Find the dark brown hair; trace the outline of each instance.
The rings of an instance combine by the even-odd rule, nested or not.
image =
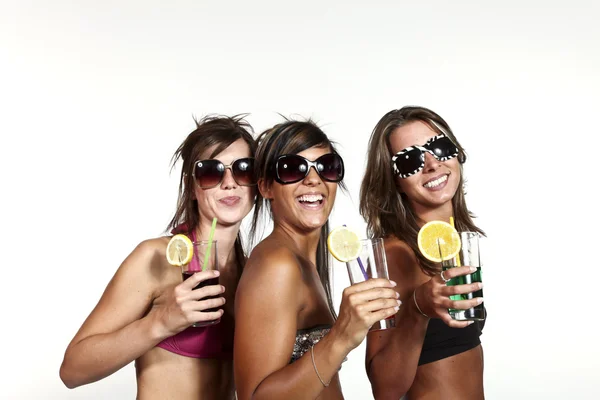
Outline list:
[[[384,115],[374,128],[369,142],[367,166],[360,190],[360,213],[366,221],[369,235],[376,237],[387,237],[392,235],[405,242],[412,248],[424,272],[431,275],[439,271],[439,267],[421,255],[417,245],[417,237],[421,221],[418,218],[404,193],[398,193],[392,168],[392,152],[390,142],[390,136],[396,129],[416,121],[420,121],[426,124],[435,132],[448,136],[459,149],[460,177],[458,189],[452,200],[455,224],[458,231],[473,231],[485,235],[483,231],[474,224],[473,220],[474,216],[468,209],[466,205],[462,164],[466,162],[467,157],[465,151],[456,138],[449,126],[443,118],[434,112],[424,107],[407,106],[397,110],[393,110]]]
[[[195,163],[206,149],[216,146],[208,158],[214,157],[236,141],[242,139],[248,144],[251,156],[255,153],[257,146],[256,142],[252,135],[253,131],[249,123],[245,120],[246,114],[231,116],[211,115],[195,121],[196,129],[191,132],[175,152],[171,161],[173,169],[178,160],[182,160],[182,166],[179,187],[179,192],[176,211],[168,226],[167,231],[179,230],[184,229],[189,236],[198,227],[200,218],[198,211],[198,203],[194,196],[194,190],[195,184],[192,172]],[[234,248],[239,279],[246,258],[240,233],[238,233]]]
[[[287,154],[296,154],[313,147],[330,148],[332,153],[337,153],[334,144],[320,128],[312,120],[304,121],[290,120],[286,119],[283,123],[278,124],[262,133],[258,138],[258,147],[255,157],[257,178],[265,180],[269,184],[274,183],[274,170],[276,161],[279,156]],[[321,228],[316,257],[317,269],[321,282],[325,290],[329,307],[332,315],[336,315],[333,303],[329,271],[330,271],[330,261],[326,243],[329,232],[329,220]],[[253,215],[252,234],[255,234],[261,214],[268,210],[272,218],[270,203],[259,195]],[[340,181],[339,186],[346,191],[345,185]]]

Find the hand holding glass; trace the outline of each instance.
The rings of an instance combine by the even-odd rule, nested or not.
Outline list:
[[[364,239],[360,241],[361,245],[361,249],[358,258],[347,262],[346,264],[350,280],[352,284],[362,282],[372,278],[384,278],[389,280],[388,271],[383,239],[377,238],[375,239]],[[395,327],[395,316],[393,315],[383,320],[379,321],[374,324],[371,330],[381,330]]]
[[[470,266],[478,269],[471,274],[455,277],[446,282],[446,286],[452,286],[482,282],[480,255],[479,252],[479,233],[475,232],[460,232],[461,248],[458,254],[455,258],[442,262],[442,270],[445,271],[451,268],[459,266]],[[485,310],[483,303],[467,310],[457,309],[449,309],[449,313],[453,319],[460,321],[479,321],[485,319]],[[471,293],[453,295],[449,298],[454,301],[469,300],[476,298],[483,297],[483,291],[481,289]]]

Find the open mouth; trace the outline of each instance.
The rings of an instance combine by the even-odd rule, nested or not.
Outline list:
[[[321,194],[306,194],[297,197],[298,202],[302,205],[308,207],[317,207],[323,204],[324,198],[325,197]]]
[[[448,179],[448,175],[444,175],[440,177],[433,180],[429,181],[423,185],[426,188],[430,189],[438,187],[444,184]]]

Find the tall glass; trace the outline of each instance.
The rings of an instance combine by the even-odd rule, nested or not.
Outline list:
[[[479,247],[479,233],[475,232],[460,232],[461,248],[457,256],[453,259],[442,262],[442,270],[444,271],[457,266],[471,266],[478,269],[471,274],[456,277],[449,280],[446,284],[448,286],[467,284],[478,282],[482,282],[481,265]],[[449,309],[449,313],[453,319],[461,321],[480,321],[485,319],[485,311],[483,303],[472,308],[464,310],[454,309]],[[483,296],[483,292],[481,289],[471,293],[452,295],[450,299],[456,301],[465,300],[469,300]]]
[[[182,274],[183,280],[185,280],[197,272],[204,270],[218,270],[217,255],[217,241],[213,240],[209,249],[209,241],[198,241],[193,243],[194,247],[194,254],[190,263],[182,266]],[[196,285],[193,290],[199,289],[206,286],[217,285],[219,284],[219,277],[209,279],[205,280]],[[202,327],[216,324],[220,322],[220,318],[215,320],[198,322],[192,325],[194,327]],[[220,297],[218,296],[208,296],[199,301]],[[206,312],[217,311],[218,307],[210,309],[204,310]],[[207,255],[208,250],[209,254]]]
[[[383,239],[377,238],[375,239],[365,239],[361,240],[361,250],[358,258],[348,262],[346,264],[350,280],[352,284],[362,282],[372,278],[382,278],[389,279],[388,271]],[[387,329],[395,327],[395,316],[393,315],[383,320],[379,321],[374,324],[371,330],[378,330]]]

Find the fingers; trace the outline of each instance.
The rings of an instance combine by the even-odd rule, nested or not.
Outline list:
[[[461,276],[473,273],[477,270],[475,267],[466,266],[462,266],[460,267],[456,267],[450,268],[444,271],[443,272],[443,276],[448,280],[458,276]],[[437,275],[440,275],[440,280],[442,280],[440,274]]]
[[[444,296],[447,296],[459,294],[465,294],[474,292],[483,289],[483,282],[474,282],[476,283],[458,285],[454,286],[448,286],[442,289],[441,291]]]
[[[366,303],[371,302],[375,300],[382,299],[391,299],[395,300],[399,298],[399,293],[394,290],[390,288],[377,287],[371,289],[350,294],[348,297],[349,304],[355,306]]]
[[[358,312],[374,312],[385,309],[390,308],[398,307],[402,304],[400,300],[387,298],[387,299],[380,298],[375,300],[369,301],[363,304],[357,305],[356,308]]]
[[[187,290],[191,290],[197,285],[201,282],[218,277],[220,275],[219,271],[211,270],[209,271],[203,271],[195,273],[179,285],[178,286],[182,289]]]
[[[445,316],[441,318],[449,327],[456,328],[464,328],[472,324],[474,322],[472,321],[459,321],[455,320],[448,314],[445,315]]]
[[[226,300],[224,297],[217,297],[215,298],[206,299],[198,301],[191,302],[190,309],[194,311],[203,311],[221,307],[225,304]]]
[[[225,292],[224,286],[220,285],[211,285],[207,286],[197,289],[193,290],[192,289],[186,297],[186,299],[193,300],[200,300],[207,297],[212,296],[217,296]]]
[[[452,301],[449,307],[449,308],[458,309],[464,310],[472,308],[483,303],[484,299],[482,297],[478,297],[478,298],[468,300],[464,300]]]
[[[385,288],[389,288],[397,286],[395,282],[387,279],[381,278],[374,278],[358,283],[354,284],[344,289],[343,295],[348,296],[352,294],[378,287]]]
[[[398,312],[399,308],[400,307],[396,306],[392,308],[387,308],[374,312],[371,313],[369,317],[369,326],[371,326],[376,322],[382,320],[383,320],[394,315]]]
[[[207,312],[194,312],[192,315],[192,320],[196,322],[212,321],[221,318],[224,312],[221,308],[219,310]]]

